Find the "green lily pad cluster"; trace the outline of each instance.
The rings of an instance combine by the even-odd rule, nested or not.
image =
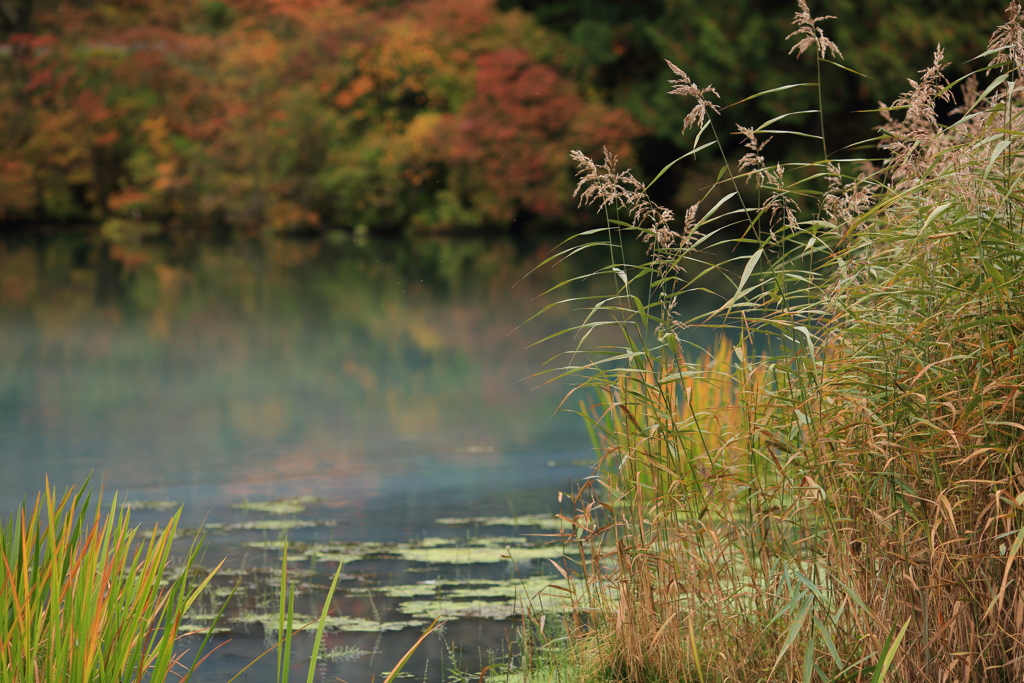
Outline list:
[[[357,617],[342,615],[327,615],[325,622],[325,630],[339,632],[365,632],[374,633],[392,631],[397,631],[410,627],[418,627],[426,625],[429,621],[420,620],[378,621]],[[231,620],[236,623],[249,625],[258,624],[262,626],[266,635],[274,638],[278,632],[279,614],[274,613],[246,613]],[[315,622],[318,618],[308,615],[295,614],[293,618],[293,627],[297,632],[303,625]]]
[[[505,620],[523,614],[528,608],[533,612],[561,612],[572,608],[572,593],[567,581],[549,576],[534,576],[504,580],[426,581],[413,584],[375,587],[369,590],[362,588],[349,593],[350,597],[373,594],[398,600],[397,611],[409,618],[389,621],[381,621],[343,615],[328,615],[325,626],[328,630],[340,632],[367,632],[371,633],[396,631],[411,627],[422,627],[437,618],[444,620],[471,618]],[[277,633],[279,615],[275,612],[251,611],[229,618],[230,623],[244,625],[259,624],[270,638]],[[210,613],[190,613],[188,622],[180,624],[179,633],[198,632],[208,627],[217,615]],[[296,630],[315,619],[312,615],[295,615],[293,623]]]
[[[427,537],[403,543],[332,541],[306,543],[282,538],[246,542],[246,547],[279,553],[287,546],[289,563],[305,563],[308,570],[288,569],[289,576],[301,571],[309,579],[320,562],[337,562],[345,565],[362,560],[404,561],[423,567],[505,563],[518,566],[514,577],[502,580],[488,579],[441,578],[410,584],[375,586],[373,579],[358,574],[345,576],[346,581],[361,582],[338,591],[349,598],[386,598],[395,601],[384,615],[398,615],[392,620],[329,614],[324,625],[331,631],[378,633],[423,626],[438,618],[448,620],[467,618],[505,620],[527,612],[563,612],[573,608],[573,596],[582,594],[562,578],[539,575],[524,566],[536,560],[558,560],[564,556],[562,544],[535,542],[528,534],[461,538]],[[547,514],[512,517],[483,517],[437,520],[448,526],[465,525],[558,528],[561,521]],[[232,587],[210,587],[211,605],[229,593],[251,593],[259,605],[261,592],[280,584],[272,577],[262,577],[263,569],[253,568]],[[231,524],[208,524],[207,529],[218,531],[255,529],[269,531],[334,524],[300,519],[264,519]],[[278,612],[252,606],[246,611],[226,617],[231,625],[260,625],[268,637],[274,637],[280,625]],[[239,504],[236,508],[267,513],[291,514],[315,498],[301,498],[259,503]],[[214,614],[192,614],[181,632],[195,631],[213,622]],[[323,587],[307,581],[295,585],[303,593],[317,592]],[[293,623],[296,631],[314,617],[296,614]],[[358,654],[339,652],[338,659]]]
[[[231,532],[229,531],[248,530],[284,531],[300,528],[308,528],[320,526],[334,527],[338,523],[334,520],[313,520],[291,519],[266,519],[264,520],[248,520],[243,522],[227,524],[217,523],[208,523],[204,525],[204,529],[210,531]]]
[[[298,514],[304,512],[307,506],[321,501],[322,499],[312,496],[299,496],[291,498],[280,499],[271,501],[247,501],[231,506],[235,509],[253,512],[261,512],[278,515]]]
[[[528,607],[534,612],[563,611],[571,608],[571,594],[567,581],[547,576],[533,576],[502,581],[492,580],[479,580],[456,583],[436,582],[422,582],[418,584],[377,588],[378,593],[403,600],[398,607],[400,612],[414,618],[429,619],[440,618],[445,620],[463,618],[509,619],[523,613]]]
[[[143,510],[166,511],[175,510],[182,506],[182,503],[176,501],[162,500],[132,500],[122,503],[122,508],[133,510]]]
[[[330,649],[323,654],[322,658],[326,660],[339,662],[346,661],[355,661],[359,659],[372,654],[372,652],[351,646],[341,646]]]
[[[439,518],[434,521],[446,526],[530,526],[541,529],[562,530],[564,521],[550,514],[532,514],[530,515],[504,516],[451,518]]]
[[[345,563],[365,559],[389,559],[436,564],[461,564],[494,563],[506,561],[523,562],[539,559],[554,559],[563,556],[562,546],[558,545],[540,545],[528,543],[523,537],[482,537],[468,540],[437,538],[426,538],[416,542],[387,544],[380,543],[328,542],[307,544],[295,542],[288,543],[289,560]],[[245,543],[246,547],[280,551],[284,548],[285,540],[264,540]]]

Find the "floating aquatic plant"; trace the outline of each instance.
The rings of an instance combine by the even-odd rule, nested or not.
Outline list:
[[[311,504],[322,501],[322,499],[312,496],[300,496],[296,497],[269,501],[247,501],[233,505],[232,508],[253,512],[262,512],[279,515],[298,514],[305,511],[306,507]]]
[[[333,648],[324,653],[322,658],[328,661],[344,662],[355,661],[363,657],[370,655],[372,652],[351,646],[343,646]]]
[[[338,523],[334,520],[312,520],[290,519],[269,519],[267,520],[253,520],[231,524],[211,523],[204,525],[204,530],[211,531],[228,532],[242,530],[253,530],[284,531],[299,528],[310,528],[320,526],[334,527]]]
[[[129,500],[122,503],[122,508],[133,510],[146,510],[165,511],[174,510],[182,506],[182,503],[176,501],[162,500]]]
[[[380,621],[343,615],[328,615],[324,620],[324,627],[325,631],[344,632],[363,632],[374,633],[400,630],[411,627],[420,627],[429,623],[430,619],[422,620]],[[276,637],[279,627],[279,614],[275,613],[248,613],[240,615],[232,620],[237,623],[250,625],[257,624],[264,628],[264,633],[270,637]],[[292,617],[294,624],[304,624],[316,621],[316,617],[295,613]]]
[[[491,537],[482,537],[468,541],[429,538],[413,543],[382,544],[373,543],[330,542],[311,544],[291,543],[291,560],[306,560],[348,562],[369,558],[402,560],[435,564],[461,564],[494,563],[506,561],[522,562],[538,559],[553,559],[563,556],[562,547],[555,545],[534,545],[522,543],[521,538]],[[284,540],[266,540],[244,543],[247,547],[280,551],[284,546]]]
[[[479,517],[451,518],[439,518],[435,520],[438,524],[449,526],[532,526],[544,529],[554,529],[559,530],[563,528],[563,521],[551,514],[531,514],[531,515]]]

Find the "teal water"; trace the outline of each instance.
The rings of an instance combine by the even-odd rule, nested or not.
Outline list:
[[[566,305],[526,322],[555,298],[547,289],[599,266],[602,253],[535,270],[559,240],[455,239],[386,240],[241,238],[113,244],[89,231],[0,238],[0,509],[5,516],[49,483],[61,490],[85,481],[134,501],[166,501],[183,506],[183,525],[192,528],[267,519],[235,505],[298,496],[316,498],[291,516],[317,525],[290,531],[291,540],[409,542],[426,537],[523,533],[514,527],[486,530],[442,527],[436,518],[556,513],[558,493],[588,474],[593,455],[581,418],[557,410],[570,384],[534,377],[550,358],[573,344],[570,337],[531,347],[534,342],[579,322],[581,314]],[[367,587],[449,578],[508,578],[519,572],[551,571],[548,562],[448,568],[407,562],[359,561],[347,566],[337,608],[348,614],[378,618],[396,605],[369,595]],[[459,619],[446,627],[445,639],[427,642],[408,670],[427,680],[442,680],[445,655],[456,643],[467,644],[461,666],[474,671],[506,645],[513,626],[499,619]],[[325,666],[322,679],[367,680],[387,669],[419,635],[416,628],[396,632],[334,635],[330,643],[376,654]],[[280,556],[245,544],[279,537],[276,531],[236,530],[207,533],[207,558],[235,568],[274,567]],[[196,680],[226,680],[265,648],[259,627],[238,627]],[[582,297],[603,291],[606,284],[584,279],[561,295]],[[138,509],[132,517],[146,526],[167,518],[170,511]],[[274,664],[270,656],[244,680],[272,680]],[[337,565],[311,564],[320,580]]]
[[[252,239],[112,244],[87,231],[49,236],[7,236],[0,243],[0,508],[5,516],[49,483],[61,491],[92,476],[93,485],[135,501],[167,501],[184,505],[183,524],[191,528],[265,518],[232,507],[240,503],[296,496],[316,497],[298,516],[331,525],[291,531],[292,540],[406,541],[467,531],[440,528],[435,518],[557,512],[557,493],[590,471],[583,462],[593,457],[580,419],[556,410],[568,385],[531,378],[559,348],[529,345],[578,319],[568,308],[523,324],[552,299],[544,290],[579,273],[585,264],[563,264],[528,275],[558,242],[442,238],[414,241]],[[419,632],[410,628],[390,635],[349,634],[341,644],[379,653],[375,661],[342,665],[338,675],[367,679],[395,660]],[[244,543],[269,537],[267,530],[207,534],[208,558],[228,557],[230,566],[275,565],[278,555],[253,550]],[[244,629],[204,667],[200,680],[223,680],[264,649],[261,633]],[[510,631],[506,622],[463,620],[448,627],[448,639],[470,638],[488,648],[499,647]],[[402,568],[354,564],[349,588],[375,580],[400,583],[423,578]],[[171,512],[141,509],[132,514],[144,526],[166,518]],[[438,643],[424,646],[422,658],[435,657],[434,677],[440,676]],[[345,597],[349,612],[367,614],[367,602]],[[249,680],[268,680],[274,666],[253,669]],[[488,577],[508,570],[479,567]]]
[[[225,503],[306,494],[329,499],[357,535],[376,538],[417,531],[430,515],[545,510],[555,484],[581,472],[570,463],[588,455],[580,422],[555,412],[564,389],[529,379],[557,349],[526,347],[570,321],[568,310],[522,325],[545,302],[535,297],[570,272],[566,266],[523,279],[553,244],[474,240],[366,243],[283,240],[188,244],[110,245],[84,234],[34,241],[9,240],[0,247],[0,443],[0,507],[6,510],[43,487],[46,474],[58,488],[82,482],[91,471],[95,482],[138,499],[182,501],[190,520],[202,519]]]

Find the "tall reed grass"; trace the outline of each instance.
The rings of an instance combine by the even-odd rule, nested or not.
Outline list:
[[[116,493],[105,515],[98,504],[91,513],[87,484],[60,497],[48,485],[30,510],[25,504],[0,528],[0,683],[107,683],[187,681],[210,653],[204,654],[226,602],[189,659],[189,650],[175,650],[184,616],[202,594],[224,562],[208,572],[201,572],[196,562],[201,548],[197,537],[182,559],[171,564],[171,548],[178,531],[180,508],[163,527],[155,527],[146,539],[139,538],[138,528],[131,525],[129,508],[119,507]],[[281,564],[277,641],[230,680],[238,680],[257,661],[271,652],[277,652],[276,682],[287,683],[290,679],[293,634],[315,624],[312,653],[305,681],[314,682],[321,644],[342,568],[339,563],[317,622],[302,625],[295,621],[295,585],[289,580],[287,546]],[[439,623],[435,620],[385,677],[383,683],[397,679],[407,661]]]
[[[697,130],[690,154],[717,153],[724,159],[720,180],[705,192],[710,211],[691,206],[681,221],[648,198],[649,185],[616,168],[614,156],[598,162],[578,153],[581,201],[606,212],[609,223],[557,257],[585,248],[609,249],[613,261],[600,273],[612,290],[592,303],[562,374],[576,377],[598,397],[584,410],[601,455],[597,481],[604,489],[596,499],[578,496],[574,535],[591,545],[580,564],[589,586],[573,647],[577,680],[737,682],[790,681],[1017,681],[1024,677],[1024,205],[1024,97],[1017,81],[1024,61],[1024,32],[1020,6],[1014,1],[973,74],[951,85],[944,78],[942,49],[901,98],[881,111],[880,160],[846,159],[829,153],[825,131],[819,135],[823,158],[805,164],[767,164],[768,135],[784,135],[789,114],[740,131],[750,153],[729,164],[715,124],[717,92],[695,84],[674,64],[673,93],[697,100],[686,122]],[[794,52],[813,54],[820,70],[843,69],[840,53],[804,0],[798,0]],[[687,320],[676,305],[725,276],[733,283],[717,311]],[[709,351],[686,347],[688,328],[715,325],[732,341]],[[618,348],[588,346],[592,331],[610,325],[622,331]],[[627,239],[646,241],[650,260],[631,266],[620,254]],[[705,249],[724,246],[737,255],[724,264],[697,266]],[[785,87],[756,96],[785,97]]]
[[[193,587],[190,583],[198,548],[194,544],[169,580],[165,578],[180,511],[162,528],[155,528],[149,539],[136,544],[137,529],[131,526],[128,509],[119,509],[116,495],[107,514],[89,512],[89,495],[70,490],[59,500],[49,486],[31,510],[24,505],[0,530],[3,575],[0,584],[0,679],[4,683],[89,681],[102,682],[188,680],[199,659],[197,654],[187,665],[174,650],[182,617],[212,577],[212,572]]]

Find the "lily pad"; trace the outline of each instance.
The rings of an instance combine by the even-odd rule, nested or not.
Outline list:
[[[544,559],[561,557],[563,553],[560,547],[551,546],[531,547],[495,547],[491,546],[477,547],[470,546],[466,547],[404,548],[397,552],[405,560],[435,564],[461,564],[494,563],[509,561],[518,562],[537,559]]]
[[[351,646],[343,646],[333,648],[322,655],[322,659],[330,661],[345,662],[355,661],[361,658],[372,654],[372,652]]]
[[[437,523],[448,526],[464,526],[468,525],[481,526],[531,526],[546,529],[561,530],[564,522],[553,515],[545,514],[535,514],[533,515],[485,517],[443,518],[435,519]]]
[[[345,546],[330,546],[324,545],[312,546],[302,543],[288,542],[288,557],[290,561],[302,561],[313,560],[317,561],[346,563],[359,560],[368,554],[363,546],[359,544],[353,544],[352,550]],[[251,548],[281,552],[286,544],[284,539],[269,540],[246,542],[242,545]]]
[[[491,601],[468,601],[456,602],[446,601],[415,600],[402,603],[399,610],[412,617],[418,617],[424,620],[438,618],[442,620],[450,620],[462,618],[479,618],[501,620],[510,619],[518,614],[514,605],[505,602]]]
[[[204,635],[210,630],[211,626],[209,623],[187,622],[181,622],[178,626],[178,634],[189,634]],[[228,635],[233,632],[230,627],[222,625],[218,625],[213,628],[213,635]]]
[[[373,589],[375,593],[388,597],[403,599],[415,597],[427,597],[438,595],[442,590],[440,585],[433,582],[428,583],[422,582],[420,583],[381,587]]]
[[[553,586],[566,589],[567,583],[561,579],[556,580],[554,576],[535,576],[526,578],[515,578],[504,580],[491,580],[481,579],[461,581],[426,581],[412,584],[385,586],[374,588],[374,592],[383,596],[401,599],[420,597],[442,596],[446,598],[471,600],[478,599],[515,599],[525,596],[532,597]]]
[[[375,633],[389,631],[396,631],[410,627],[421,626],[428,622],[417,620],[409,620],[382,622],[356,617],[339,615],[327,617],[325,621],[325,629],[329,631],[358,632],[364,632]],[[236,617],[233,621],[244,624],[259,624],[263,627],[265,634],[272,636],[276,635],[278,629],[279,615],[275,612],[264,614],[246,614]],[[302,625],[316,621],[316,617],[295,614],[293,618],[294,629],[297,633]],[[305,631],[312,633],[312,626]]]
[[[307,505],[321,501],[322,499],[311,496],[301,496],[293,498],[281,499],[271,501],[248,501],[231,506],[236,509],[255,512],[262,512],[280,515],[297,514],[305,511]]]
[[[214,523],[208,524],[203,528],[210,530],[227,532],[241,530],[258,530],[283,531],[298,528],[307,528],[319,526],[327,526],[332,527],[336,525],[336,521],[332,520],[271,519],[265,520],[251,520],[243,522],[228,524],[222,524]]]
[[[563,555],[561,547],[553,545],[536,546],[522,544],[523,539],[518,537],[484,537],[466,542],[428,538],[412,543],[393,544],[332,542],[316,544],[289,543],[289,558],[295,560],[333,561],[345,563],[368,558],[402,560],[435,564],[461,564],[494,563],[506,561],[520,562],[538,559],[557,558]],[[284,546],[284,540],[266,540],[246,543],[247,547],[280,551]]]
[[[431,619],[438,617],[445,619],[470,618],[506,619],[523,613],[528,607],[533,611],[563,611],[569,609],[572,605],[567,582],[547,576],[537,576],[524,579],[512,579],[504,581],[474,581],[457,584],[417,584],[413,587],[395,586],[379,589],[387,596],[401,599],[409,597],[425,597],[426,589],[432,589],[431,599],[402,600],[398,608],[403,614],[422,619]]]
[[[132,510],[147,510],[164,511],[175,510],[181,507],[182,503],[176,501],[160,500],[132,500],[123,502],[121,507]]]
[[[503,548],[507,546],[514,546],[536,545],[524,536],[482,536],[469,539],[458,539],[434,537],[427,537],[403,544],[394,544],[399,548],[428,548],[461,546],[480,547],[494,547]]]
[[[500,669],[493,669],[487,673],[485,680],[488,683],[561,683],[567,680],[575,680],[581,677],[568,673],[563,666],[550,666],[542,668],[532,668],[527,671],[520,670],[510,671],[504,671]]]

